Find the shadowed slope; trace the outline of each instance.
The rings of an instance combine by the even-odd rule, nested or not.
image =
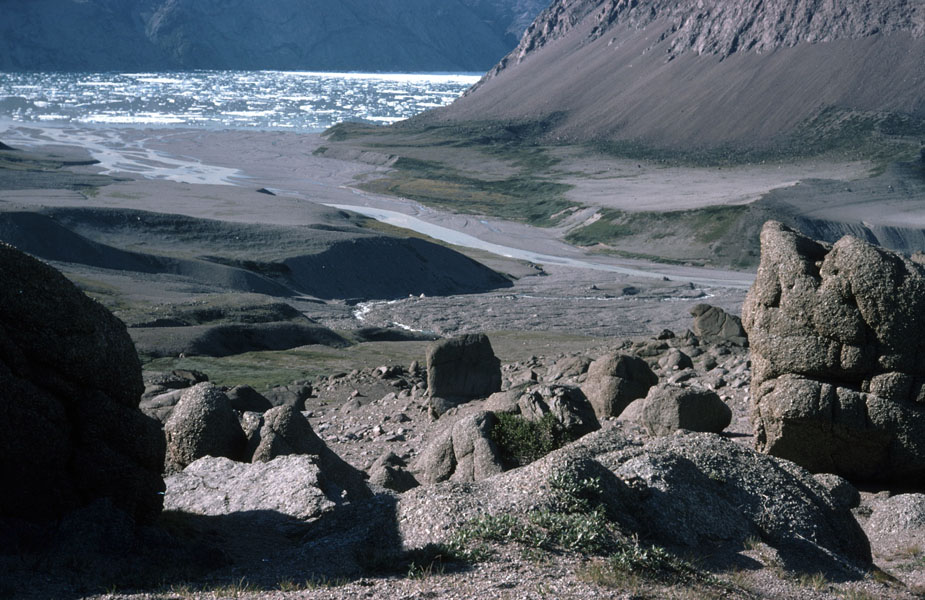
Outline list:
[[[355,226],[331,227],[325,225],[293,227],[242,224],[132,210],[108,209],[44,209],[40,212],[0,211],[0,239],[42,259],[145,274],[172,274],[220,288],[279,296],[309,295],[321,298],[396,298],[414,294],[439,295],[480,292],[512,285],[510,281],[477,262],[449,248],[418,239],[370,234]]]

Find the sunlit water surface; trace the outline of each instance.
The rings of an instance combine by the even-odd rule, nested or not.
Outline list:
[[[313,131],[321,131],[338,122],[353,121],[386,124],[402,120],[428,109],[449,104],[479,79],[479,74],[378,74],[265,71],[196,71],[155,73],[0,73],[0,117],[15,121],[89,125],[171,127]]]

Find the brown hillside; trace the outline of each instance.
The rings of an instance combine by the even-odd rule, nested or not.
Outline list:
[[[557,0],[529,27],[520,44],[468,94],[449,107],[423,115],[422,122],[447,122],[477,120],[547,119],[546,141],[637,140],[662,147],[768,146],[799,133],[805,137],[819,134],[818,128],[845,127],[845,118],[872,118],[880,123],[887,114],[903,116],[900,122],[914,134],[925,115],[925,3],[921,0],[848,1],[835,3],[822,0],[746,0],[742,2],[645,0]]]

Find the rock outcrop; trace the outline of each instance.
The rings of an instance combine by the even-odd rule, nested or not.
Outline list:
[[[164,508],[203,515],[223,515],[243,511],[271,511],[302,519],[315,518],[337,505],[322,489],[322,471],[317,462],[317,457],[293,455],[279,457],[265,463],[239,463],[223,457],[203,457],[190,464],[185,470],[167,477],[167,500]]]
[[[646,362],[638,357],[615,352],[597,359],[589,365],[586,382],[580,387],[593,406],[598,419],[602,420],[608,417],[617,417],[634,400],[645,396],[650,387],[658,383],[658,379]]]
[[[426,359],[428,393],[433,401],[433,405],[438,414],[454,404],[477,398],[487,397],[501,388],[501,377],[500,362],[495,355],[488,338],[483,334],[469,334],[434,343],[428,349]]]
[[[143,387],[140,364],[124,324],[98,303],[87,297],[57,271],[5,244],[0,245],[0,415],[0,476],[6,490],[0,496],[0,516],[39,521],[54,520],[97,499],[109,498],[115,506],[140,521],[153,519],[161,510],[163,483],[164,439],[157,422],[143,415],[138,408]]]
[[[324,446],[323,442],[315,435],[309,423],[299,411],[290,406],[283,405],[266,411],[263,415],[263,422],[259,432],[259,441],[253,455],[250,460],[254,462],[267,462],[278,456],[297,454],[320,454]]]
[[[420,482],[426,484],[449,480],[460,482],[476,481],[500,473],[504,470],[500,451],[491,437],[491,431],[497,422],[497,417],[491,411],[483,411],[460,419],[437,436],[422,452],[412,466],[412,471]]]
[[[630,439],[618,426],[593,433],[527,466],[466,485],[448,482],[416,488],[402,495],[397,509],[402,538],[410,546],[443,540],[471,519],[491,515],[525,519],[538,511],[556,507],[551,480],[596,481],[600,491],[598,499],[625,536],[640,535],[647,541],[676,547],[709,548],[738,553],[747,539],[759,537],[778,551],[778,556],[789,569],[826,569],[852,565],[863,570],[871,564],[870,545],[850,511],[837,505],[810,473],[790,462],[762,454],[714,434],[687,433],[657,438],[643,445]]]
[[[743,321],[751,342],[753,417],[757,445],[760,450],[795,461],[813,471],[835,473],[850,479],[872,479],[910,483],[925,480],[925,266],[855,238],[845,237],[833,245],[818,243],[775,222],[767,222],[761,234],[762,254],[757,277],[743,305]]]

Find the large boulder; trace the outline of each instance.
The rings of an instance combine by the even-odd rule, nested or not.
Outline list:
[[[203,382],[192,387],[185,391],[164,426],[167,443],[167,458],[170,465],[181,468],[185,467],[203,456],[224,457],[234,460],[242,460],[247,442],[245,435],[228,399],[222,391],[209,382]]]
[[[863,525],[872,544],[882,553],[894,554],[918,547],[920,552],[922,541],[925,537],[925,494],[917,493],[907,493],[873,501],[870,506],[871,514]]]
[[[740,318],[726,312],[721,308],[705,304],[697,304],[689,312],[694,318],[692,329],[693,333],[699,337],[709,341],[727,341],[742,346],[747,344],[747,335]]]
[[[732,416],[731,410],[714,391],[696,387],[682,387],[677,385],[665,384],[652,387],[643,402],[640,422],[651,435],[668,435],[680,429],[701,432],[719,433],[729,426]]]
[[[590,401],[598,419],[602,420],[608,417],[617,417],[633,400],[644,397],[650,388],[658,382],[658,378],[645,361],[640,358],[616,352],[613,352],[597,359],[589,366],[586,379],[580,388]]]
[[[491,411],[481,411],[458,420],[443,430],[421,453],[412,466],[412,471],[419,482],[426,484],[449,480],[460,482],[470,482],[486,478],[504,471],[500,451],[491,437],[492,428],[497,424],[497,417]]]
[[[335,507],[338,499],[329,497],[322,489],[323,473],[316,456],[293,455],[278,457],[266,463],[239,463],[223,457],[204,457],[195,461],[182,471],[167,477],[167,499],[164,508],[202,515],[223,515],[245,511],[272,511],[301,519],[315,518]]]
[[[536,422],[541,420],[548,414],[552,414],[556,421],[566,433],[570,439],[576,439],[601,427],[591,403],[578,387],[552,385],[554,386],[540,386],[521,395],[517,402],[517,411],[527,420]]]
[[[308,420],[298,411],[291,406],[282,405],[271,409],[263,413],[263,422],[259,434],[259,441],[254,453],[250,458],[252,462],[267,462],[278,456],[297,454],[320,454],[324,446],[323,441],[314,433]]]
[[[454,404],[478,398],[484,398],[501,389],[501,377],[500,362],[494,353],[488,337],[483,334],[469,334],[434,343],[428,349],[426,357],[428,391],[431,398],[440,399]]]
[[[817,242],[775,222],[767,222],[761,234],[762,257],[757,276],[743,306],[743,321],[751,342],[753,418],[758,449],[796,462],[815,472],[830,472],[855,480],[873,479],[911,483],[925,480],[925,266],[853,237],[844,237],[833,245]]]
[[[137,405],[144,389],[140,364],[124,324],[101,305],[87,297],[56,270],[0,242],[0,457],[0,481],[4,481],[4,493],[0,495],[0,517],[39,521],[54,520],[97,499],[109,498],[115,506],[140,521],[153,519],[162,509],[164,438],[157,423],[140,412]]]
[[[257,412],[262,413],[268,410],[274,406],[269,400],[251,387],[247,385],[238,385],[227,391],[226,395],[233,409],[239,412]]]
[[[369,493],[365,474],[347,463],[333,452],[314,432],[309,422],[301,413],[291,406],[283,405],[272,409],[263,414],[258,434],[249,440],[249,445],[256,447],[250,459],[254,462],[269,462],[280,456],[295,455],[313,455],[324,473],[320,484],[323,490],[333,497],[344,495],[354,499],[367,497]]]

